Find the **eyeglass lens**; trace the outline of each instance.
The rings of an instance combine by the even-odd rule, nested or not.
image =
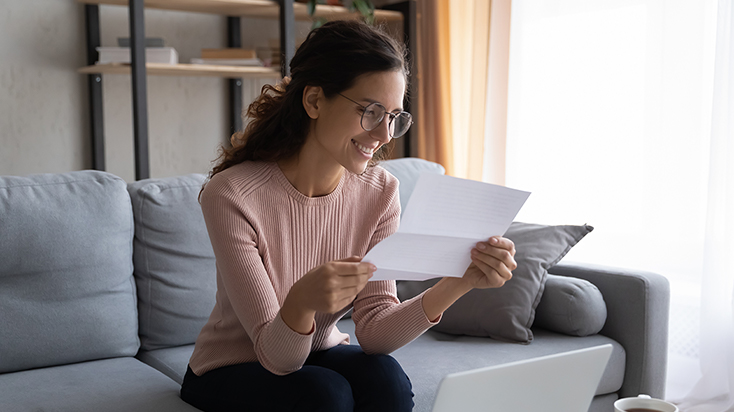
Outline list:
[[[396,138],[405,134],[412,124],[412,117],[409,113],[404,111],[397,114],[386,112],[385,108],[377,103],[372,103],[365,107],[362,117],[361,124],[366,131],[371,131],[380,125],[386,115],[390,117],[388,120],[389,124],[389,132],[392,138]]]

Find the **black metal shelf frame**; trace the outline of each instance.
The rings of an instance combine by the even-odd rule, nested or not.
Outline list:
[[[136,181],[150,178],[147,93],[147,78],[145,66],[145,49],[144,0],[128,0],[131,47],[131,62],[135,177]],[[105,170],[105,153],[102,85],[103,77],[101,73],[88,74],[91,143],[92,153],[92,169]],[[281,70],[282,77],[290,75],[289,64],[295,52],[295,18],[292,0],[278,0],[280,8],[279,17],[280,28]],[[94,65],[98,59],[97,47],[101,45],[100,30],[99,5],[87,5],[85,7],[85,20],[87,40],[87,65]],[[242,129],[242,78],[228,80],[231,133]],[[408,0],[385,8],[403,12],[405,40],[411,50],[415,50],[415,0]],[[227,47],[241,47],[241,20],[239,16],[227,16]],[[405,155],[411,155],[411,134],[404,139]],[[411,54],[411,78],[415,80],[413,59]],[[411,79],[411,95],[415,96],[416,89]],[[406,110],[410,108],[408,102]]]

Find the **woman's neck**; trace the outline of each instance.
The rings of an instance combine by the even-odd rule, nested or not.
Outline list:
[[[302,150],[299,154],[289,159],[282,160],[277,162],[281,170],[291,185],[304,195],[310,197],[316,197],[328,195],[335,190],[339,183],[345,170],[344,167],[339,164],[332,159],[321,159],[316,156],[309,156],[306,150]]]

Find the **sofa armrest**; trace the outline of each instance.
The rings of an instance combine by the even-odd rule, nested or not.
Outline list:
[[[607,306],[607,320],[600,333],[617,341],[623,346],[626,352],[626,362],[624,383],[619,392],[619,397],[627,397],[645,394],[664,399],[667,361],[668,325],[670,290],[668,280],[664,277],[655,273],[581,263],[570,263],[564,262],[548,270],[551,274],[580,278],[590,281],[601,291]]]

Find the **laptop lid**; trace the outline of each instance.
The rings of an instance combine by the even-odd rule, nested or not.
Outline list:
[[[612,344],[603,345],[473,370],[450,374],[444,377],[439,386],[433,408],[433,412],[447,412],[454,411],[471,412],[475,411],[506,412],[587,412],[612,352]]]

